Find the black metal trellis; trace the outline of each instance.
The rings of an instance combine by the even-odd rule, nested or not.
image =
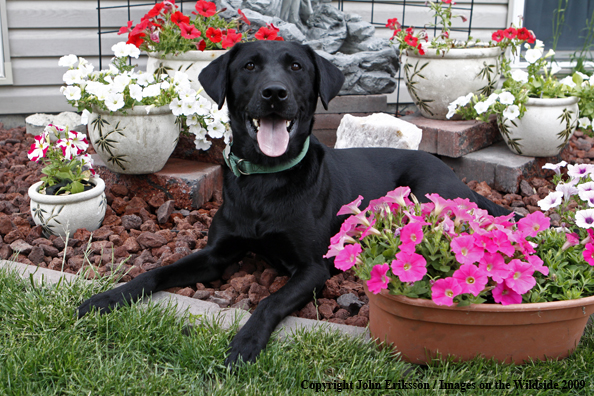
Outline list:
[[[338,9],[344,12],[344,5],[346,2],[355,3],[368,3],[371,9],[371,17],[369,22],[373,25],[378,26],[385,26],[388,17],[385,16],[382,21],[375,20],[375,12],[376,4],[402,6],[401,18],[399,18],[403,28],[410,27],[405,24],[406,11],[407,7],[426,7],[425,3],[420,3],[403,0],[389,1],[391,0],[338,0]],[[131,9],[137,7],[149,7],[159,2],[161,0],[152,0],[149,2],[137,3],[131,4],[131,0],[125,0],[125,4],[113,6],[101,6],[101,0],[97,0],[98,28],[99,60],[99,68],[102,69],[102,35],[112,33],[118,32],[118,30],[103,30],[101,23],[101,11],[111,9],[125,9],[127,13],[127,21],[131,20]],[[452,7],[453,9],[469,11],[468,28],[451,28],[451,31],[467,32],[469,37],[472,30],[472,24],[474,8],[474,0],[470,0],[470,4],[462,6],[458,5]],[[196,0],[177,0],[175,4],[179,4],[182,12],[184,11],[184,4],[187,3],[195,4]],[[396,108],[398,109],[400,103],[399,99],[401,75],[401,71],[399,69],[398,78],[397,97]],[[433,33],[438,31],[436,26]]]

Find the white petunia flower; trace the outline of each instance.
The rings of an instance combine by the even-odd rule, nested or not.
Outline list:
[[[528,49],[524,57],[525,57],[526,61],[532,64],[542,57],[543,53],[542,49],[533,48],[535,49]]]
[[[197,124],[189,127],[189,132],[195,134],[196,138],[205,140],[207,136],[208,131],[199,124]]]
[[[580,129],[581,128],[588,128],[591,124],[591,122],[589,118],[587,117],[582,117],[578,119]]]
[[[568,76],[559,81],[560,83],[568,86],[572,88],[576,87],[576,83],[573,81],[571,76]]]
[[[220,138],[224,136],[225,130],[226,129],[224,124],[219,122],[215,122],[209,125],[208,126],[208,134],[213,138]]]
[[[135,100],[140,102],[143,98],[143,89],[140,85],[136,84],[131,84],[129,87],[130,96]]]
[[[169,105],[170,108],[175,116],[179,116],[183,114],[183,102],[176,98],[174,98]]]
[[[514,103],[515,97],[512,93],[505,91],[507,92],[503,92],[499,95],[499,99],[500,103],[508,105],[510,105]]]
[[[594,165],[588,164],[569,164],[567,167],[567,175],[576,180],[589,175],[594,171]]]
[[[125,75],[118,75],[114,77],[112,87],[111,86],[112,91],[120,93],[123,92],[126,87],[131,82],[131,78]]]
[[[69,67],[69,68],[74,66],[78,60],[77,56],[73,54],[69,54],[71,55],[62,56],[59,60],[58,65],[61,66],[65,67]]]
[[[575,215],[575,219],[576,225],[582,228],[593,228],[594,226],[594,209],[584,209],[586,210],[581,210],[576,212]]]
[[[142,93],[143,97],[154,97],[160,95],[161,92],[159,84],[154,84],[148,86],[144,88]]]
[[[79,100],[81,97],[81,90],[79,87],[75,86],[68,86],[64,89],[63,93],[65,96],[67,100]]]
[[[457,105],[453,102],[449,105],[448,106],[448,112],[446,116],[447,119],[450,119],[455,113],[456,115]]]
[[[193,115],[188,116],[186,120],[186,125],[189,126],[196,125],[199,123],[199,119],[197,115],[195,114],[191,114]]]
[[[545,198],[541,200],[537,203],[541,210],[546,211],[550,209],[558,206],[562,203],[563,193],[558,191],[554,191],[556,192],[550,192]]]
[[[154,82],[154,75],[150,73],[141,73],[143,74],[139,74],[137,80],[137,84],[144,87]]]
[[[560,183],[562,182],[558,183],[556,187],[556,191],[562,192],[564,197],[564,200],[568,201],[571,197],[579,192],[579,191],[573,184],[569,183]]]
[[[82,83],[82,79],[84,76],[82,71],[78,69],[69,69],[63,76],[63,80],[67,85],[78,84]]]
[[[544,169],[546,169],[553,170],[556,174],[560,174],[560,169],[561,167],[565,167],[567,164],[567,162],[566,161],[562,161],[556,164],[548,163],[547,163],[541,167]]]
[[[553,75],[557,73],[561,70],[561,68],[557,62],[552,62],[551,65],[551,69],[550,74]]]
[[[485,101],[488,105],[489,106],[490,106],[496,102],[499,97],[499,94],[495,93],[492,93]]]
[[[122,41],[123,42],[119,42],[111,47],[111,49],[116,57],[120,58],[129,56],[130,52],[127,43]]]
[[[516,105],[509,105],[502,113],[503,117],[511,121],[516,119],[519,115],[520,114],[519,107]]]
[[[490,105],[485,102],[484,101],[482,102],[478,102],[474,107],[477,114],[481,114],[488,110],[489,106]]]
[[[128,44],[127,43],[129,56],[137,59],[139,57],[140,53],[140,51],[135,45],[131,44]]]
[[[195,142],[196,149],[205,151],[209,149],[211,147],[212,143],[212,142],[205,139],[196,139]]]
[[[516,69],[511,72],[511,78],[516,81],[523,83],[527,83],[529,77],[528,73],[520,69]]]
[[[553,49],[549,49],[549,51],[547,53],[544,57],[546,58],[551,57],[555,55],[555,51]]]
[[[88,123],[90,114],[92,114],[87,110],[85,108],[82,112],[80,122],[82,123],[80,124],[87,125]]]
[[[111,111],[116,111],[124,106],[124,98],[123,94],[119,93],[111,93],[106,97],[105,102],[105,104],[107,108]]]

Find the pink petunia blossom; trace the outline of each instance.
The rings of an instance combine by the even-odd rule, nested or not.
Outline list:
[[[500,230],[492,230],[491,235],[493,242],[497,247],[497,251],[505,254],[511,258],[515,252],[515,248],[513,247],[512,242],[509,235],[505,232]]]
[[[392,272],[399,277],[402,282],[414,282],[422,279],[427,272],[425,257],[416,253],[408,253],[401,250],[396,256],[396,260],[393,260],[391,264]]]
[[[340,210],[338,211],[337,216],[347,214],[351,214],[356,215],[360,213],[359,207],[362,201],[363,201],[363,198],[360,194],[357,199],[356,199],[350,203],[342,206]]]
[[[370,273],[371,278],[367,282],[367,287],[372,293],[377,294],[383,289],[387,289],[390,278],[386,275],[389,269],[389,264],[385,263],[381,265],[375,265]]]
[[[518,225],[518,230],[526,236],[534,237],[541,231],[548,229],[550,225],[550,219],[543,214],[541,211],[536,211],[530,214],[523,218],[519,220]]]
[[[488,281],[488,278],[485,271],[472,264],[464,264],[459,269],[454,272],[452,277],[457,280],[462,290],[461,293],[470,293],[477,297],[481,291],[483,291]]]
[[[444,199],[438,194],[426,194],[426,196],[434,205],[434,214],[438,216],[444,211],[446,211],[450,209],[450,205],[452,205],[452,201]]]
[[[417,222],[413,222],[406,225],[401,229],[400,238],[403,244],[412,244],[415,246],[421,243],[423,239],[424,235],[423,233],[422,224]]]
[[[474,237],[474,241],[475,245],[490,253],[496,253],[498,250],[498,244],[493,241],[491,233],[485,233],[475,232],[472,236]]]
[[[360,236],[360,239],[362,239],[369,235],[374,235],[378,236],[382,234],[381,233],[380,231],[373,227],[376,221],[376,220],[374,217],[372,221],[371,221],[369,226],[363,230]]]
[[[580,243],[579,236],[575,233],[568,233],[564,236],[566,236],[566,242],[563,244],[562,249],[564,251],[568,249],[570,247],[578,245]]]
[[[503,305],[519,304],[523,301],[521,295],[516,292],[512,289],[507,286],[505,282],[498,284],[492,291],[493,298],[496,303],[500,303]]]
[[[484,250],[481,248],[476,246],[474,242],[474,237],[470,235],[464,234],[459,235],[461,236],[456,237],[452,240],[450,244],[452,252],[455,253],[456,260],[462,264],[472,264],[479,261],[484,254]]]
[[[525,257],[529,264],[531,264],[534,270],[539,272],[546,276],[549,274],[549,269],[546,265],[545,267],[543,260],[539,257],[535,255],[529,255]]]
[[[391,199],[395,203],[403,207],[411,205],[411,202],[408,197],[411,191],[409,186],[400,186],[394,190],[387,193],[386,197]]]
[[[594,266],[594,243],[590,243],[585,246],[585,248],[582,253],[584,259],[589,265]]]
[[[346,271],[356,264],[358,256],[362,251],[362,247],[358,243],[346,245],[336,256],[334,263],[335,267],[343,271]]]
[[[431,287],[432,295],[432,299],[435,304],[440,305],[453,306],[453,298],[460,294],[462,289],[458,283],[454,278],[448,277],[450,278],[441,279],[437,280]]]
[[[505,278],[509,277],[510,270],[503,257],[500,253],[485,253],[485,254],[479,263],[479,268],[481,269],[496,282],[499,283],[503,282]]]
[[[533,266],[529,263],[525,263],[517,259],[515,259],[510,261],[509,265],[510,271],[510,275],[505,280],[506,285],[520,295],[525,293],[531,289],[537,283],[533,276],[534,270]]]

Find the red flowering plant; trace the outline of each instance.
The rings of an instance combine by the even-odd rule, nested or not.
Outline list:
[[[337,269],[346,270],[354,267],[356,275],[365,281],[369,290],[376,294],[385,288],[391,293],[409,297],[431,299],[438,305],[457,306],[487,302],[504,305],[578,298],[572,288],[577,282],[568,286],[568,282],[580,277],[577,269],[573,278],[567,275],[567,271],[552,262],[540,245],[550,248],[552,239],[548,235],[550,220],[540,210],[528,215],[517,222],[513,221],[513,215],[494,217],[467,199],[446,200],[436,194],[427,195],[429,203],[419,203],[407,187],[400,187],[380,198],[370,201],[367,209],[359,210],[362,197],[341,208],[337,215],[350,215],[343,223],[339,232],[332,238],[326,258],[333,258]],[[585,283],[592,284],[592,277]],[[548,265],[540,257],[545,257]]]
[[[242,11],[238,10],[239,16],[230,20],[223,19],[220,15],[225,9],[217,10],[215,3],[203,0],[197,1],[191,17],[183,14],[174,0],[167,0],[155,5],[135,26],[132,20],[119,30],[119,34],[128,34],[128,44],[133,44],[140,49],[149,52],[158,52],[164,54],[178,54],[193,50],[214,50],[227,49],[247,38],[248,30],[244,26],[249,26],[250,22]],[[279,29],[270,23],[268,26],[260,28],[255,37],[260,40],[283,40],[278,35]]]

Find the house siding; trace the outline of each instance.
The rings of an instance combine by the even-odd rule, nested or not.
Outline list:
[[[26,0],[6,0],[10,61],[12,65],[13,85],[0,85],[0,115],[13,114],[30,114],[38,112],[54,113],[73,110],[60,92],[64,68],[58,66],[58,58],[69,53],[84,57],[98,68],[99,42],[97,33],[98,19],[96,0],[74,0],[52,1]],[[488,40],[493,29],[503,28],[507,25],[508,11],[508,0],[476,0],[472,23],[473,37]],[[376,2],[372,16],[370,3],[344,2],[344,11],[361,15],[365,20],[383,23],[390,17],[402,18],[402,7]],[[126,8],[101,11],[101,23],[103,30],[116,30],[125,25],[128,18]],[[426,8],[406,6],[406,24],[421,26],[428,22]],[[114,33],[102,36],[102,54],[111,54],[111,46],[123,38]],[[136,22],[147,11],[147,7],[132,8],[130,18]],[[114,1],[102,0],[101,7],[126,5],[126,1]],[[390,37],[390,31],[378,25],[375,34],[380,37]],[[403,83],[399,103],[411,102]],[[134,61],[143,69],[147,60],[142,57]],[[130,0],[130,4],[146,4],[147,0]],[[467,7],[471,1],[458,1],[457,6]],[[104,56],[102,60],[104,68],[112,56]],[[395,102],[397,93],[389,94],[389,102]],[[411,3],[424,4],[424,0],[406,2]],[[462,27],[461,23],[455,22],[453,27]]]

